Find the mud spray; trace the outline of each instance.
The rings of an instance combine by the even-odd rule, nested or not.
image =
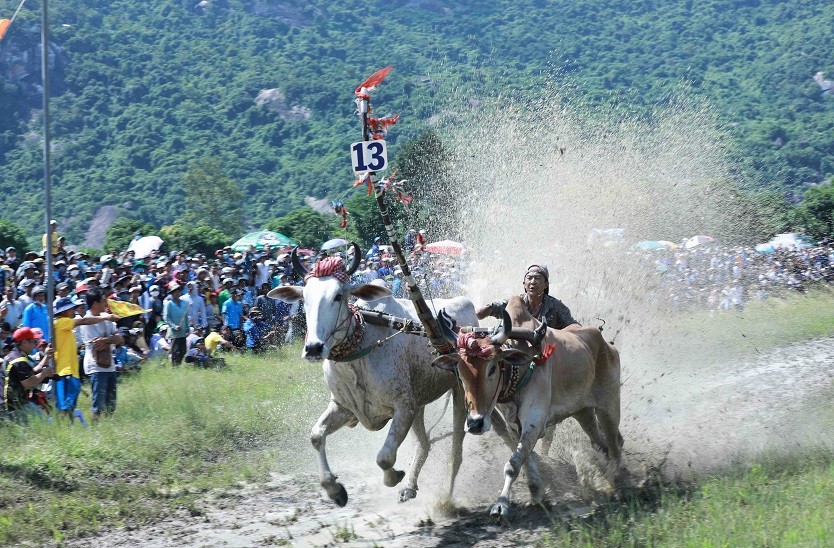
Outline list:
[[[627,243],[605,247],[604,238],[593,237],[595,229],[623,229],[628,243],[645,239],[677,241],[699,233],[728,239],[741,230],[731,187],[735,182],[724,136],[709,108],[683,91],[647,115],[634,115],[625,103],[601,109],[555,92],[538,101],[482,100],[478,106],[446,109],[438,132],[453,159],[440,181],[421,198],[431,200],[437,224],[427,226],[430,242],[441,229],[467,244],[470,266],[462,274],[470,298],[479,306],[520,292],[525,266],[536,262],[550,266],[551,293],[565,301],[581,323],[595,326],[606,320],[605,334],[615,338],[622,358],[622,429],[625,439],[624,469],[628,480],[637,484],[652,472],[678,479],[725,468],[764,451],[788,451],[831,443],[830,433],[820,434],[814,401],[830,383],[832,343],[824,341],[731,358],[700,332],[669,339],[662,328],[675,317],[657,303],[656,271],[639,266]],[[479,538],[496,538],[484,515],[501,490],[503,466],[510,453],[494,434],[467,437],[453,505],[446,504],[450,440],[437,441],[422,472],[417,499],[397,505],[397,489],[386,489],[374,459],[387,433],[345,428],[327,438],[329,464],[348,490],[350,501],[345,508],[336,508],[318,488],[314,452],[305,434],[326,405],[325,393],[291,411],[301,425],[298,432],[281,433],[282,444],[297,447],[298,470],[289,476],[276,477],[274,489],[242,496],[237,511],[226,509],[210,514],[212,526],[190,525],[195,532],[182,539],[183,546],[197,541],[244,543],[266,536],[319,545],[342,540],[408,546],[474,542]],[[574,420],[558,425],[555,442],[546,460],[550,499],[580,508],[595,497],[601,462]],[[440,420],[431,437],[450,431],[450,417],[440,400],[427,408],[427,426]],[[411,435],[400,449],[396,468],[408,469],[415,449]],[[528,498],[523,476],[515,485],[514,500],[521,503]],[[470,519],[448,521],[448,509],[471,512]],[[170,532],[160,531],[161,545],[171,542]],[[443,524],[440,529],[419,527],[427,523]],[[550,526],[545,517],[538,527]]]
[[[423,198],[431,201],[435,214],[427,232],[443,230],[467,245],[469,267],[459,273],[476,307],[520,292],[525,266],[535,263],[550,266],[551,293],[565,301],[582,324],[598,326],[606,320],[606,335],[615,339],[622,358],[623,408],[621,428],[626,440],[624,463],[630,481],[638,483],[651,473],[682,479],[731,466],[761,453],[830,444],[806,413],[821,390],[830,385],[830,343],[823,342],[745,356],[729,355],[698,331],[673,340],[663,334],[673,317],[658,301],[657,271],[638,265],[638,253],[630,252],[630,244],[644,239],[678,242],[697,234],[709,234],[729,242],[744,232],[733,187],[740,186],[728,149],[731,145],[709,106],[682,89],[650,113],[637,115],[624,103],[604,108],[587,106],[573,91],[570,99],[557,92],[538,100],[482,100],[476,109],[447,109],[437,130],[452,159],[449,169]],[[602,463],[575,422],[570,420],[557,427],[556,441],[548,454],[552,498],[577,501],[593,499]],[[489,506],[500,490],[503,465],[510,451],[492,434],[480,437],[467,436],[463,466],[455,493],[455,502],[476,512]],[[370,478],[363,509],[391,517],[400,511],[391,505],[392,491],[370,489],[382,475],[371,464],[384,435],[353,432],[347,452],[336,434],[330,447],[356,478]],[[449,441],[436,443],[421,477],[419,497],[403,515],[432,515],[441,511],[448,474]],[[605,229],[621,229],[625,243],[606,245]],[[398,465],[409,462],[413,441],[405,441]],[[515,500],[526,500],[525,481],[516,482]],[[437,402],[427,410],[428,425],[441,414]],[[434,434],[448,430],[448,420],[442,420]],[[366,447],[368,455],[357,456],[357,447]]]

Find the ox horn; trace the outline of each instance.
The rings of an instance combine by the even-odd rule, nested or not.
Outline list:
[[[361,249],[357,243],[353,242],[351,243],[353,250],[353,260],[347,271],[348,276],[352,276],[356,271],[358,267],[361,260]]]
[[[548,326],[546,317],[543,317],[540,326],[534,330],[534,336],[532,344],[534,348],[539,348],[542,342],[547,331]]]
[[[437,319],[443,336],[451,345],[456,345],[457,341],[457,336],[453,329],[456,322],[452,317],[447,314],[444,308],[441,308],[438,314]]]
[[[298,248],[296,245],[293,249],[291,253],[291,261],[295,272],[299,277],[303,278],[309,273],[303,266],[298,256]]]
[[[493,345],[502,345],[506,342],[509,337],[512,327],[512,323],[509,314],[505,309],[503,312],[503,322],[500,330],[496,334],[491,337],[491,341]]]

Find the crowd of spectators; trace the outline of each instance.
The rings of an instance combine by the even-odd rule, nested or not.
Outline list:
[[[683,247],[639,252],[638,260],[652,281],[653,293],[660,301],[679,309],[698,307],[714,311],[741,309],[752,300],[762,301],[792,291],[804,292],[814,284],[834,282],[834,245],[829,241],[822,241],[818,245],[801,248],[780,248],[757,251],[753,248],[726,246],[715,244],[701,245],[687,249]]]
[[[117,373],[135,370],[154,357],[178,367],[183,362],[207,368],[226,365],[220,352],[261,352],[290,342],[306,328],[302,307],[268,298],[267,293],[278,285],[304,284],[294,273],[289,248],[251,248],[236,252],[229,245],[210,256],[180,250],[164,253],[157,250],[139,259],[131,250],[96,256],[68,249],[54,222],[51,246],[54,278],[54,327],[49,325],[46,280],[46,236],[43,252],[28,252],[19,257],[13,246],[0,251],[0,280],[5,290],[0,306],[0,339],[3,345],[3,408],[8,415],[23,408],[47,410],[50,398],[62,413],[74,418],[80,384],[86,378],[90,382],[93,399],[93,418],[115,411]],[[444,297],[461,292],[460,264],[454,258],[424,253],[425,232],[411,230],[404,240],[415,277],[426,282],[427,297]],[[382,279],[397,297],[406,297],[401,267],[378,237],[362,259],[352,281],[359,283]],[[351,251],[344,248],[323,252],[308,249],[299,256],[308,270],[319,257]]]
[[[117,373],[135,370],[154,357],[178,367],[183,361],[201,367],[225,367],[221,352],[260,352],[285,344],[302,335],[306,325],[301,306],[268,298],[267,293],[277,286],[305,283],[294,272],[289,248],[251,248],[238,252],[227,246],[210,256],[179,250],[165,253],[157,251],[138,259],[131,250],[93,257],[67,248],[55,225],[51,244],[55,293],[53,326],[48,318],[45,253],[29,252],[20,257],[14,248],[0,249],[0,280],[5,291],[0,306],[0,340],[2,344],[2,407],[7,416],[23,410],[48,409],[51,398],[60,413],[74,418],[81,381],[88,377],[93,395],[93,418],[115,411]],[[747,248],[711,244],[634,253],[650,284],[650,292],[656,299],[677,308],[702,307],[715,311],[743,308],[750,299],[763,300],[787,290],[805,291],[813,283],[834,281],[834,245],[826,242],[803,249],[778,249],[763,253]],[[468,258],[427,252],[424,231],[409,230],[403,242],[410,268],[427,298],[444,298],[465,293]],[[408,297],[402,269],[382,239],[377,237],[361,259],[351,282],[362,284],[381,279],[398,299]],[[346,247],[327,251],[306,250],[299,255],[304,268],[310,270],[318,258],[351,251]],[[52,398],[42,397],[44,387]]]

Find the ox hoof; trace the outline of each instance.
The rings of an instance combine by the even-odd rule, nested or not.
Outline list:
[[[391,468],[384,472],[384,484],[388,487],[393,487],[400,483],[405,476],[405,472]]]
[[[490,511],[490,515],[493,519],[504,521],[508,520],[509,514],[509,503],[504,500],[499,500],[491,507]]]
[[[325,487],[329,497],[335,502],[338,506],[343,507],[347,504],[348,500],[348,495],[344,487],[341,483],[336,483]]]
[[[528,487],[530,492],[531,500],[534,504],[540,504],[542,501],[542,490],[540,484],[530,482],[532,483],[528,483]]]
[[[399,502],[405,502],[412,499],[416,498],[417,494],[417,490],[412,488],[406,487],[401,490],[399,494]]]

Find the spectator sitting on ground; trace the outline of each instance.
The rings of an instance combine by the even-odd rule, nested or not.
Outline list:
[[[171,349],[170,344],[166,338],[168,327],[167,323],[163,322],[159,322],[156,327],[155,331],[148,342],[149,348],[148,358],[167,357]]]
[[[199,367],[225,367],[226,365],[225,360],[222,358],[212,357],[207,348],[203,338],[198,338],[195,342],[194,346],[187,354],[185,359],[187,363],[192,363]]]
[[[246,335],[246,348],[254,353],[260,353],[264,351],[268,345],[269,327],[261,312],[256,306],[250,309],[248,318],[244,323],[243,330]]]
[[[218,333],[219,326],[215,324],[210,329],[209,334],[205,337],[204,342],[210,356],[214,355],[218,347],[224,347],[230,350],[233,350],[233,344]]]

